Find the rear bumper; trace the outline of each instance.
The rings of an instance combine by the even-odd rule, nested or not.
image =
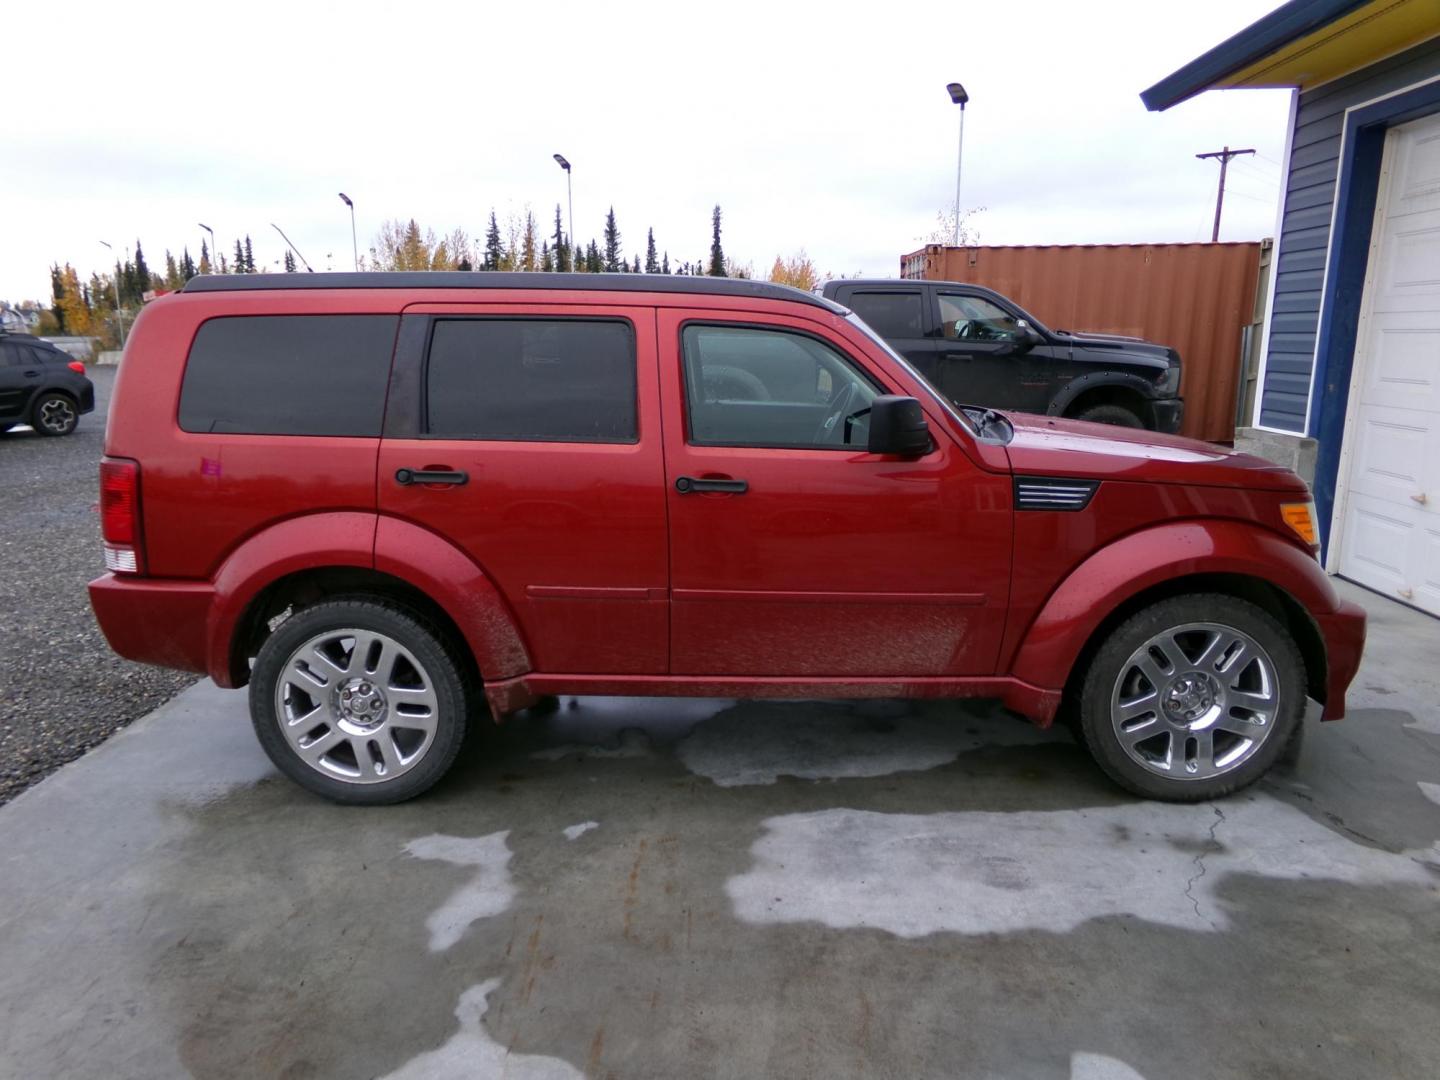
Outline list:
[[[1326,684],[1326,696],[1322,717],[1325,721],[1344,718],[1346,705],[1345,694],[1358,670],[1366,638],[1366,614],[1363,608],[1353,602],[1343,601],[1335,611],[1315,617],[1325,644],[1327,665]]]
[[[79,409],[82,414],[93,412],[95,405],[95,394],[93,384],[87,378],[79,396]]]
[[[1152,400],[1150,406],[1154,428],[1158,432],[1168,434],[1178,433],[1182,425],[1184,413],[1184,403],[1182,398],[1175,398]]]
[[[174,581],[105,575],[89,583],[91,605],[104,635],[114,651],[126,659],[203,674],[208,674],[208,623],[214,599],[214,588],[207,582]]]

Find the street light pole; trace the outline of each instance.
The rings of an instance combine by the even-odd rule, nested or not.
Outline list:
[[[120,286],[121,268],[117,256],[114,285],[115,295],[115,307],[120,344],[123,350],[125,340],[125,333],[123,315],[120,300]],[[114,252],[113,246],[104,240],[98,241],[109,250],[113,256]]]
[[[199,227],[208,232],[210,236],[210,251],[211,273],[214,274],[218,273],[219,259],[215,235],[213,229],[204,223],[199,223]]]
[[[356,238],[355,213],[353,201],[345,193],[341,192],[339,194],[340,199],[349,207],[352,220],[352,249],[354,264],[354,269],[358,272],[358,242]]]
[[[959,247],[960,243],[961,209],[961,182],[963,162],[963,147],[965,108],[969,98],[962,84],[955,81],[947,85],[947,90],[953,103],[958,104],[960,109],[959,130],[959,142],[957,160],[955,208],[955,217],[952,246]]]
[[[272,228],[275,228],[290,249],[300,260],[307,271],[313,273],[313,269],[296,247],[291,242],[282,229],[276,224],[272,222]]]
[[[575,266],[575,246],[573,228],[573,200],[572,169],[571,165],[563,155],[556,153],[552,156],[566,173],[567,181],[567,195],[569,210],[569,239],[570,243],[571,265],[572,271]]]

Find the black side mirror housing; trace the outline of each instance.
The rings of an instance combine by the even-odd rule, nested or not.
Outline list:
[[[1018,353],[1024,353],[1045,342],[1044,337],[1023,319],[1017,321],[1017,334],[1013,344],[1014,351]]]
[[[869,418],[868,452],[874,454],[906,456],[919,456],[929,452],[933,446],[924,412],[918,400],[912,397],[893,395],[880,395],[871,402]]]

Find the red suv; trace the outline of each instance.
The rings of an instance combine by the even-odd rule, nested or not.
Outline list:
[[[761,282],[636,275],[401,273],[198,277],[139,316],[117,379],[100,478],[107,573],[89,591],[110,644],[127,658],[208,674],[222,688],[247,684],[257,736],[278,767],[308,789],[346,803],[392,803],[425,791],[451,767],[482,694],[496,718],[557,693],[779,697],[993,697],[1042,725],[1067,718],[1103,770],[1132,793],[1172,800],[1206,800],[1253,782],[1277,759],[1313,697],[1338,718],[1364,642],[1364,612],[1340,600],[1316,560],[1314,516],[1306,486],[1286,469],[1195,441],[1080,422],[951,406],[855,315],[824,298]]]

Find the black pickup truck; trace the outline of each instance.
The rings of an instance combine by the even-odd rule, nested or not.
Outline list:
[[[1051,330],[1004,296],[976,285],[935,281],[840,279],[824,283],[822,295],[853,310],[941,392],[957,403],[1068,417],[1172,433],[1180,430],[1184,401],[1178,396],[1182,363],[1176,350],[1135,338]]]

